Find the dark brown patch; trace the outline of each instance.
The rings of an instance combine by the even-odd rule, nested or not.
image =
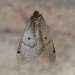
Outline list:
[[[30,40],[30,38],[27,39]]]
[[[47,39],[47,37],[44,38]]]
[[[55,53],[55,49],[54,48],[53,53]]]
[[[49,52],[49,54],[50,54],[50,53]]]
[[[17,51],[17,53],[20,53],[20,51]]]
[[[40,50],[39,49],[39,51],[40,51]]]
[[[30,56],[29,54],[28,56]]]

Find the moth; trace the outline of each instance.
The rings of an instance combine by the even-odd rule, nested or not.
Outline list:
[[[32,16],[31,16],[27,24],[26,25],[25,29],[20,41],[19,46],[17,50],[17,59],[18,63],[22,63],[23,64],[27,63],[32,60],[37,58],[42,55],[42,56],[46,61],[51,62],[55,62],[56,56],[56,54],[54,44],[50,34],[50,29],[48,25],[46,23],[42,15],[43,14],[38,13],[40,12],[36,10],[36,12],[35,10]]]

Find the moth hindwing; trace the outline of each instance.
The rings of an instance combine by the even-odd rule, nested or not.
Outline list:
[[[43,14],[41,14],[37,11],[35,11],[29,20],[27,24],[24,32],[22,37],[21,38],[17,52],[17,61],[22,64],[24,64],[34,59],[34,58],[38,58],[37,57],[42,55],[45,59],[45,60],[50,62],[54,62],[56,57],[56,54],[53,42],[50,35],[50,29],[48,25],[46,24],[44,19],[42,15]]]

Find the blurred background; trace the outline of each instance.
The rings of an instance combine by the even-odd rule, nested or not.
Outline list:
[[[75,0],[0,0],[0,75],[75,75]],[[53,38],[54,43],[56,51],[56,62],[53,64],[46,63],[41,61],[40,63],[40,60],[42,59],[29,63],[28,63],[24,65],[19,65],[17,62],[16,57],[16,53],[20,39],[26,25],[26,23],[31,16],[35,10],[37,10],[41,13],[42,13],[45,20],[48,25],[50,26],[51,30],[51,34]]]

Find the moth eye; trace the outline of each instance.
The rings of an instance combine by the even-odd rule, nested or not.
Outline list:
[[[47,37],[44,38],[47,39]]]
[[[30,37],[27,39],[30,40]]]
[[[20,51],[17,51],[17,53],[20,53]]]

